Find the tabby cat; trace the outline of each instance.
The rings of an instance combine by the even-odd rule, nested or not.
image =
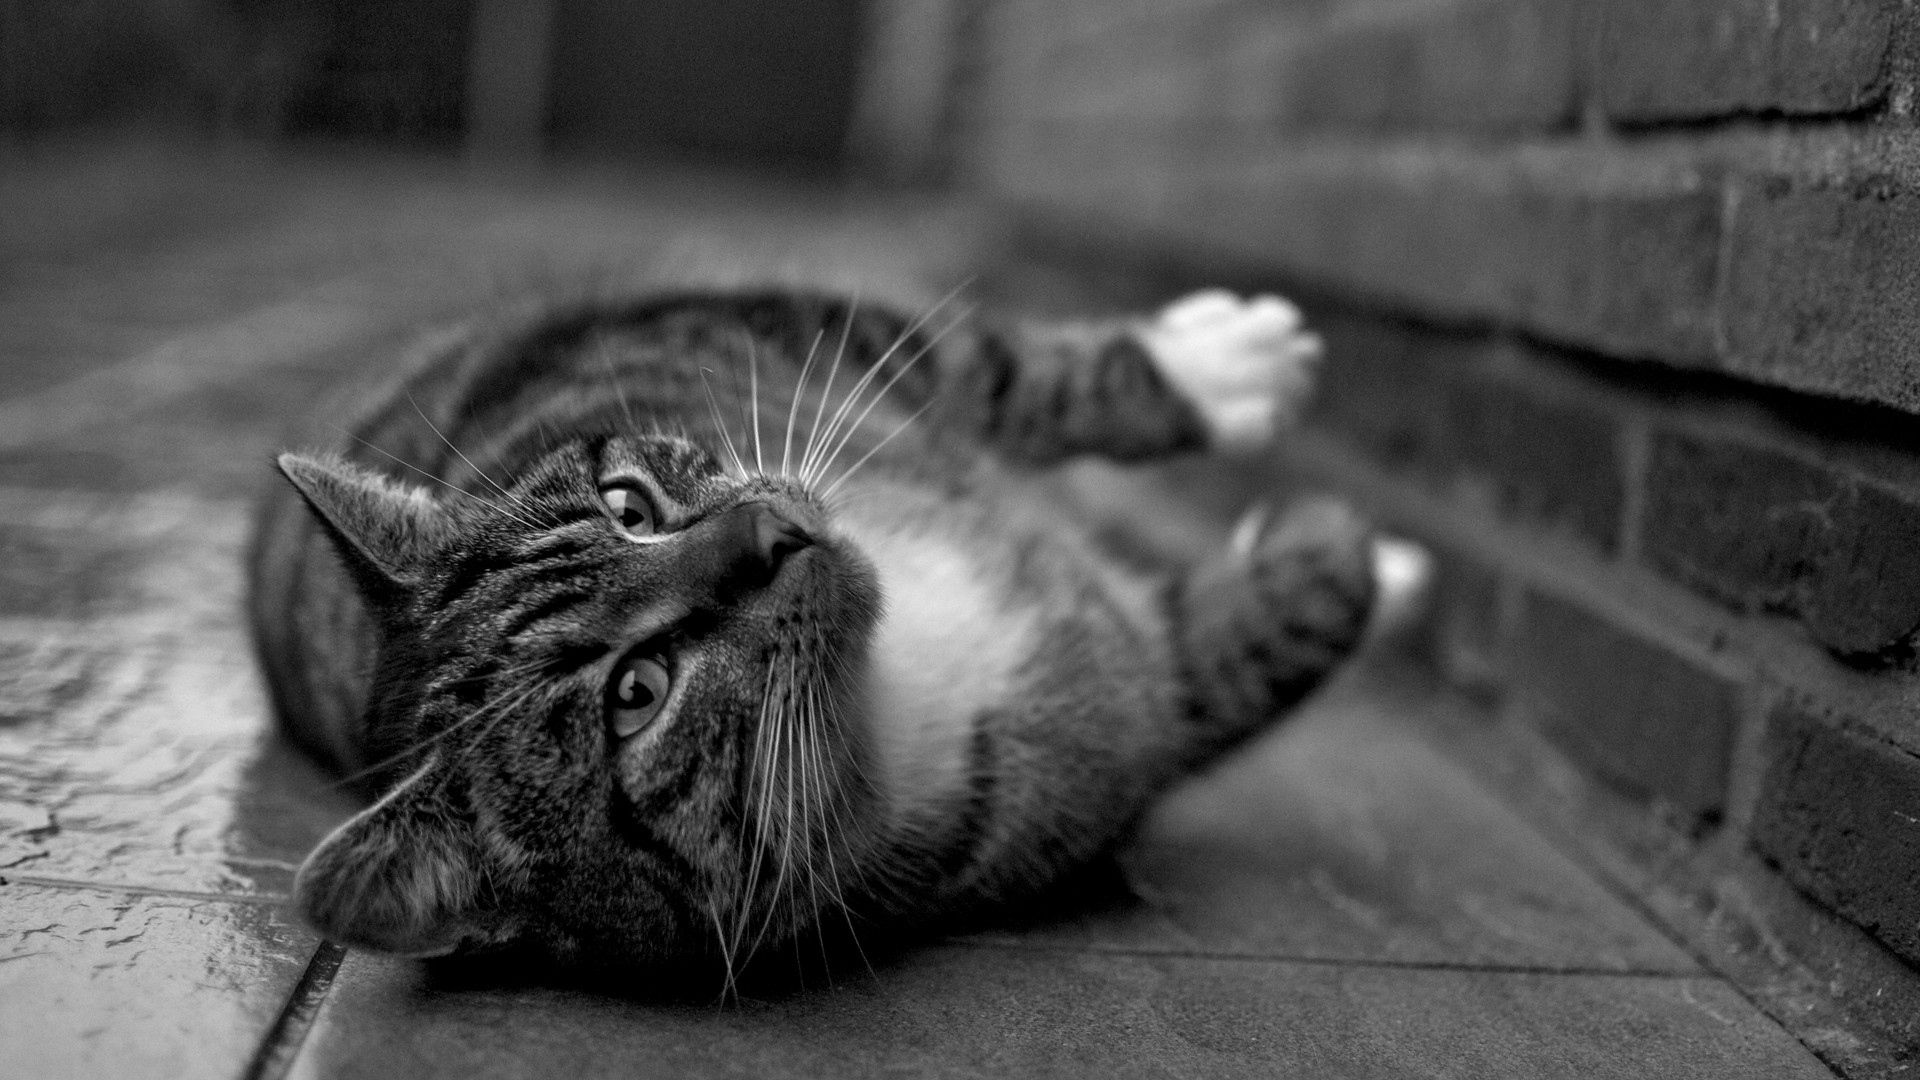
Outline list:
[[[1201,292],[1148,319],[1052,324],[892,313],[840,297],[772,290],[699,292],[581,305],[433,343],[357,418],[336,450],[280,457],[287,481],[265,503],[252,564],[252,620],[277,710],[293,739],[379,796],[317,846],[296,877],[297,905],[320,934],[347,945],[418,957],[517,946],[566,964],[741,966],[753,955],[843,930],[909,933],[1028,898],[1113,845],[1156,792],[1260,729],[1319,682],[1359,641],[1373,594],[1368,530],[1337,504],[1307,503],[1277,521],[1251,517],[1224,551],[1169,572],[1110,555],[1087,526],[1034,492],[1038,467],[1089,452],[1127,461],[1264,443],[1304,394],[1319,345],[1285,301]]]

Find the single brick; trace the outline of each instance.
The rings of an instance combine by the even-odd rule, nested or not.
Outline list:
[[[1374,126],[1401,129],[1542,129],[1570,124],[1576,111],[1573,6],[1566,0],[1451,0],[1447,3],[1358,8],[1356,18],[1339,19],[1320,32],[1297,36],[1274,60],[1280,100],[1277,112],[1282,122],[1302,127]]]
[[[1522,239],[1509,224],[1514,216],[1499,197],[1502,175],[1479,156],[1416,146],[1376,146],[1340,141],[1277,145],[1265,140],[1202,137],[1186,133],[1169,136],[1173,168],[1159,173],[1162,216],[1151,224],[1169,243],[1191,255],[1227,258],[1244,265],[1281,268],[1296,278],[1438,314],[1485,318],[1509,309],[1514,265],[1522,259]],[[1142,224],[1109,207],[1080,201],[1080,212],[1108,222],[1107,228],[1128,231]],[[1099,133],[1108,143],[1133,138],[1123,123]],[[1030,190],[1036,178],[1014,176],[1013,195]],[[1116,163],[1116,180],[1129,183],[1130,164]]]
[[[1895,651],[1903,651],[1920,621],[1920,500],[1909,492],[1860,481],[1851,488],[1850,519],[1840,525],[1840,542],[1828,552],[1817,587],[1807,599],[1803,617],[1817,637],[1842,653],[1877,642]]]
[[[1551,269],[1537,265],[1540,255],[1551,245],[1541,241],[1539,229],[1522,215],[1513,197],[1517,179],[1507,162],[1475,155],[1396,147],[1383,152],[1336,153],[1316,162],[1301,184],[1288,172],[1262,194],[1268,205],[1264,220],[1317,213],[1315,244],[1294,253],[1283,232],[1272,253],[1300,265],[1301,271],[1379,296],[1409,302],[1415,309],[1442,317],[1512,319],[1520,302],[1521,281]]]
[[[1499,513],[1538,528],[1565,532],[1601,551],[1611,553],[1617,546],[1625,498],[1617,414],[1596,403],[1543,390],[1527,378],[1476,372],[1452,385],[1444,413],[1450,424],[1455,483],[1485,489]]]
[[[1832,114],[1854,111],[1879,99],[1885,93],[1893,4],[1852,0],[1594,0],[1587,25],[1585,80],[1610,118],[1631,121],[1712,117],[1740,113]]]
[[[143,571],[152,556],[137,543],[117,543],[109,537],[15,523],[0,523],[0,617],[75,618],[104,615],[125,610],[143,600],[139,588]]]
[[[1439,673],[1450,681],[1471,691],[1497,690],[1502,682],[1499,660],[1504,651],[1506,638],[1502,623],[1501,582],[1497,574],[1476,559],[1445,547],[1428,547],[1436,559],[1426,647]]]
[[[1490,371],[1489,362],[1496,347],[1487,337],[1427,330],[1394,323],[1335,317],[1316,324],[1327,340],[1328,362],[1323,366],[1309,419],[1391,470],[1423,480],[1444,494],[1536,528],[1566,533],[1603,552],[1616,550],[1624,504],[1624,467],[1620,459],[1617,415],[1594,398],[1546,387],[1529,374]]]
[[[1603,177],[1608,164],[1598,162],[1599,181],[1566,191],[1567,175],[1552,177],[1555,186],[1528,193],[1524,198],[1552,205],[1546,216],[1557,223],[1539,236],[1550,247],[1533,260],[1541,275],[1523,282],[1524,289],[1540,283],[1531,303],[1521,304],[1521,317],[1547,334],[1606,352],[1632,356],[1651,356],[1682,363],[1703,363],[1713,352],[1723,198],[1711,168],[1689,165],[1653,178],[1627,177],[1614,184]]]
[[[1634,793],[1658,797],[1696,824],[1714,820],[1723,808],[1727,767],[1741,709],[1741,680],[1720,665],[1687,649],[1633,632],[1558,598],[1530,590],[1524,597],[1511,638],[1511,678],[1545,707],[1539,721],[1547,735],[1569,754],[1602,777]]]
[[[1824,647],[1847,657],[1868,657],[1902,646],[1920,625],[1920,499],[1794,455],[1737,438],[1662,430],[1653,434],[1645,479],[1646,495],[1640,547],[1644,561],[1666,575],[1740,611],[1769,611],[1796,616]]]
[[[1218,82],[1201,58],[1185,54],[1204,48],[1205,38],[1191,34],[1152,33],[1150,26],[1122,37],[1107,35],[1055,50],[1046,58],[1045,87],[1030,106],[1053,118],[1093,121],[1123,117],[1143,127],[1157,120],[1203,121],[1215,105],[1213,93]],[[1122,55],[1132,60],[1125,78],[1115,79],[1115,59]]]
[[[1482,321],[1530,327],[1544,336],[1618,354],[1706,365],[1714,354],[1722,210],[1721,167],[1691,145],[1663,144],[1655,150],[1609,151],[1557,145],[1500,149],[1403,143],[1384,145],[1329,139],[1255,149],[1194,144],[1180,157],[1178,170],[1156,176],[1167,187],[1166,216],[1159,223],[1176,243],[1282,269],[1299,279],[1367,296],[1445,321]]]
[[[1240,25],[1216,44],[1216,54],[1208,63],[1214,75],[1217,98],[1212,102],[1210,115],[1220,122],[1248,129],[1271,130],[1287,121],[1286,92],[1276,89],[1276,82],[1285,78],[1291,67],[1285,59],[1302,36],[1296,12],[1280,11],[1271,6],[1247,6]]]
[[[1740,375],[1793,388],[1882,403],[1912,411],[1920,410],[1920,249],[1911,239],[1920,233],[1920,186],[1904,162],[1911,148],[1893,145],[1838,148],[1809,147],[1811,163],[1759,171],[1740,182],[1728,245],[1725,293],[1726,368]]]
[[[1753,826],[1753,841],[1800,888],[1867,930],[1910,963],[1920,964],[1920,758],[1867,735],[1837,728],[1814,717],[1805,703],[1788,700],[1773,712],[1767,743],[1768,765]]]
[[[74,641],[45,636],[26,641],[0,638],[0,731],[53,721],[89,693],[117,681],[105,673],[124,659],[118,655],[105,656]]]
[[[1614,355],[1717,368],[1752,381],[1920,411],[1920,246],[1906,241],[1920,232],[1920,139],[1893,132],[1660,141],[1632,148],[1540,146],[1500,149],[1314,141],[1264,148],[1192,142],[1143,175],[1159,186],[1159,233],[1177,247],[1273,266],[1299,279],[1445,321],[1491,321]],[[1121,229],[1138,222],[1117,198],[1090,206],[1066,184],[1058,201]],[[1110,131],[1090,134],[1115,148],[1096,174],[1121,187],[1149,182],[1128,177],[1129,152]],[[1044,173],[1045,154],[1028,161]]]
[[[1447,401],[1454,397],[1449,389],[1461,373],[1483,362],[1488,347],[1483,336],[1418,331],[1386,321],[1334,315],[1315,319],[1315,328],[1326,342],[1327,362],[1321,365],[1309,409],[1310,422],[1337,435],[1378,462],[1394,470],[1432,472],[1438,462],[1450,460]]]

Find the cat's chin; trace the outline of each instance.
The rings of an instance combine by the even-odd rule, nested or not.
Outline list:
[[[823,529],[809,546],[788,556],[764,594],[777,609],[791,613],[813,630],[829,632],[830,637],[843,638],[851,634],[863,643],[881,614],[882,596],[878,572],[872,560],[851,540]]]

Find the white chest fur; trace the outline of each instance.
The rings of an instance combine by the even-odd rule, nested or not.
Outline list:
[[[897,824],[908,825],[922,813],[936,813],[946,801],[964,795],[968,757],[976,715],[1014,694],[1016,670],[1035,648],[1036,620],[1031,612],[1010,611],[977,558],[926,518],[866,522],[855,517],[843,526],[878,568],[885,604],[869,658],[868,724],[877,784],[893,808]]]

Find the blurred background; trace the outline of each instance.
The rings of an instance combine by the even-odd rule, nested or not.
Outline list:
[[[235,573],[269,450],[324,417],[312,403],[419,332],[520,288],[644,263],[638,281],[733,274],[936,296],[971,276],[976,294],[1035,307],[1144,310],[1200,285],[1284,293],[1300,301],[1329,348],[1311,414],[1269,457],[1232,471],[1190,462],[1181,495],[1333,489],[1433,552],[1439,570],[1427,620],[1402,643],[1425,682],[1381,729],[1444,743],[1451,766],[1401,748],[1351,768],[1277,755],[1170,851],[1196,851],[1248,821],[1219,867],[1260,867],[1246,891],[1175,866],[1160,884],[1233,916],[1191,931],[1204,953],[1287,939],[1280,953],[1498,977],[1560,970],[1439,1036],[1446,1052],[1524,1031],[1574,1033],[1533,1064],[1503,1058],[1479,1072],[1711,1075],[1665,1058],[1632,1071],[1627,1044],[1723,1062],[1773,1024],[1824,1063],[1779,1075],[1900,1075],[1920,1037],[1920,165],[1920,4],[1892,0],[0,0],[0,871],[21,925],[96,923],[0,963],[0,1003],[45,1001],[69,1048],[124,1030],[122,1075],[207,1074],[297,1051],[303,965],[341,962],[295,927],[150,914],[175,959],[109,972],[126,915],[92,890],[158,893],[265,919],[303,853],[346,810],[264,733]],[[1534,871],[1483,859],[1485,829],[1444,807],[1480,784],[1643,920],[1632,948],[1587,950],[1592,909],[1530,892]],[[1620,973],[1735,985],[1702,1014],[1690,988],[1673,1013],[1646,1012]],[[200,960],[251,940],[275,974],[209,990]],[[1348,792],[1354,825],[1313,833],[1327,790],[1290,802],[1276,768]],[[1110,486],[1124,504],[1184,526],[1193,501]],[[1608,972],[1608,991],[1533,1013],[1581,973]],[[219,1022],[222,1044],[156,1006],[177,994]],[[1376,1015],[1371,997],[1267,1040]],[[1443,686],[1471,720],[1425,723]],[[1404,796],[1403,821],[1374,834],[1368,815]],[[1469,995],[1446,989],[1407,997],[1413,1012]],[[151,1067],[157,1053],[218,1067]]]
[[[515,156],[671,153],[830,171],[846,161],[864,81],[896,87],[917,76],[904,93],[930,99],[917,108],[943,108],[940,64],[951,40],[933,40],[964,4],[912,4],[917,41],[892,41],[900,6],[838,0],[792,5],[729,0],[629,3],[611,0],[431,0],[401,5],[357,0],[8,0],[0,6],[0,128],[16,144],[103,125],[149,124],[191,133],[256,139],[317,138]],[[915,48],[936,66],[909,73],[878,59],[881,52]]]

